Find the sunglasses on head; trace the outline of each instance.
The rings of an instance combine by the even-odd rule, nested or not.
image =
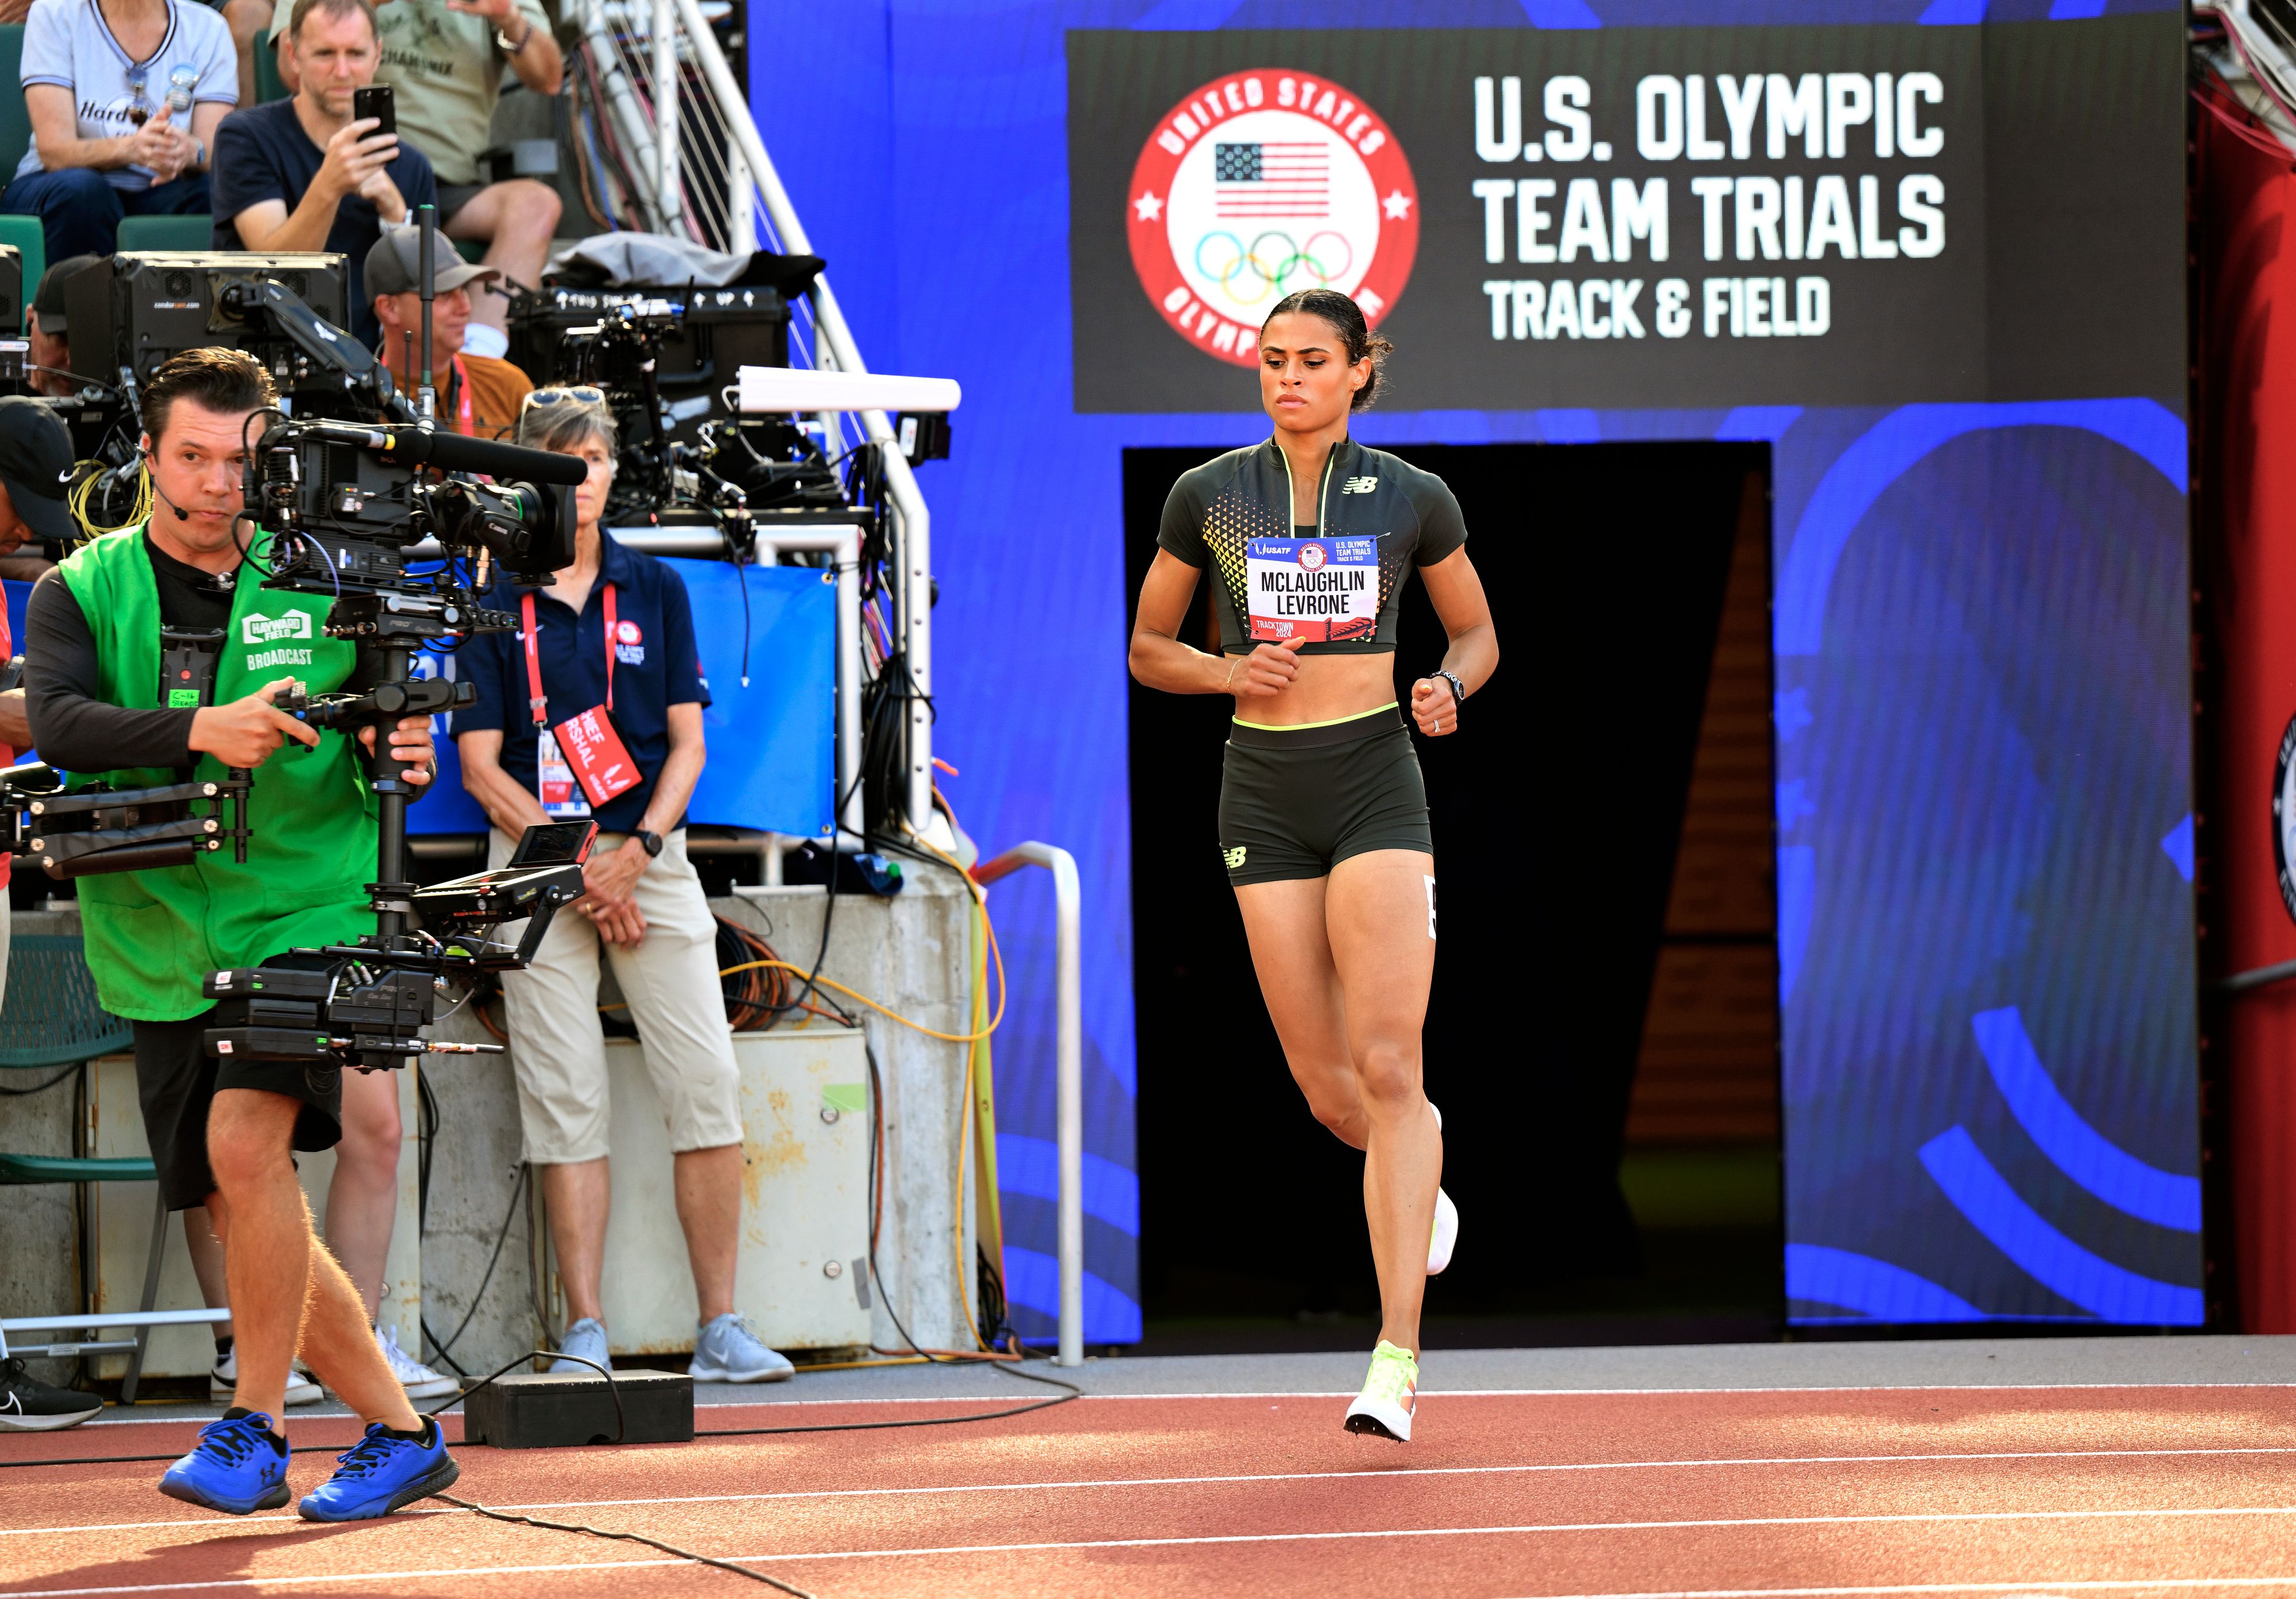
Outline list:
[[[607,397],[603,390],[593,386],[582,385],[537,390],[528,394],[523,400],[521,409],[543,407],[562,404],[602,406],[607,404]]]

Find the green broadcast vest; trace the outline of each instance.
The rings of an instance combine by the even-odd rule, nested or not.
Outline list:
[[[124,1018],[155,1021],[185,1020],[209,1008],[201,985],[209,971],[255,964],[290,947],[347,942],[375,931],[365,890],[377,867],[377,806],[348,737],[329,732],[313,750],[291,740],[255,771],[248,812],[253,834],[242,865],[228,845],[186,865],[85,877],[78,881],[86,959],[104,1008]],[[102,701],[127,709],[158,709],[161,621],[156,582],[140,527],[94,540],[59,568],[95,637]],[[238,570],[230,623],[217,668],[214,702],[241,699],[274,680],[292,676],[315,693],[337,690],[354,670],[355,645],[326,637],[321,627],[332,600],[261,588],[259,573],[243,563]],[[170,769],[140,769],[101,774],[116,786],[150,786],[179,781]],[[226,770],[212,755],[201,755],[196,777],[221,777]]]

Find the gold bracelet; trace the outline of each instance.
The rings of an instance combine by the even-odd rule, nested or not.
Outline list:
[[[1233,693],[1233,678],[1236,667],[1248,660],[1248,657],[1234,658],[1223,686],[1222,693]]]

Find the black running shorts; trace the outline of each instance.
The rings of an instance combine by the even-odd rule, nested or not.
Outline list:
[[[207,1054],[203,1037],[212,1021],[212,1011],[181,1021],[133,1022],[135,1057],[142,1112],[160,1186],[168,1210],[184,1210],[203,1205],[216,1187],[208,1159],[207,1135],[210,1106],[218,1088],[246,1088],[275,1093],[301,1102],[291,1140],[293,1150],[311,1152],[332,1148],[340,1137],[340,1073],[338,1068],[284,1061],[226,1060]]]
[[[1405,849],[1433,854],[1423,783],[1412,740],[1395,705],[1335,723],[1297,728],[1266,727],[1234,721],[1226,750],[1218,820],[1220,843],[1231,885],[1324,877],[1338,861],[1378,849]]]

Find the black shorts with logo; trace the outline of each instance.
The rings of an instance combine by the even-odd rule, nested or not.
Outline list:
[[[315,1152],[333,1147],[340,1137],[340,1069],[292,1062],[223,1059],[206,1054],[203,1036],[212,1022],[213,1010],[181,1021],[134,1021],[134,1049],[140,1103],[159,1181],[168,1210],[184,1210],[203,1205],[216,1187],[208,1159],[207,1135],[210,1107],[218,1088],[248,1088],[278,1094],[300,1102],[291,1144],[295,1151]]]
[[[1218,821],[1220,842],[1231,885],[1324,877],[1337,862],[1376,849],[1405,849],[1433,854],[1423,781],[1411,738],[1395,705],[1365,715],[1311,727],[1275,728],[1234,722],[1226,748]]]

